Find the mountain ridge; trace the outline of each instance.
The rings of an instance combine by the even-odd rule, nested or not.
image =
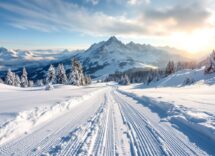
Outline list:
[[[117,71],[123,71],[128,70],[134,68],[164,68],[169,60],[178,61],[184,61],[189,59],[183,56],[182,51],[178,51],[173,49],[155,47],[151,45],[135,43],[132,41],[126,44],[117,39],[115,36],[111,36],[108,40],[92,44],[89,48],[83,51],[71,51],[67,50],[55,51],[41,51],[31,51],[23,50],[25,51],[17,50],[8,50],[5,48],[0,48],[0,56],[3,50],[6,57],[6,49],[10,53],[18,55],[17,59],[16,57],[7,58],[7,61],[13,60],[11,64],[6,63],[4,59],[0,60],[0,66],[7,66],[2,68],[5,72],[9,68],[13,68],[13,64],[14,60],[17,60],[19,62],[14,66],[20,65],[18,69],[14,68],[17,71],[21,70],[21,66],[25,66],[30,68],[34,68],[38,72],[37,66],[30,66],[34,61],[33,65],[40,63],[41,64],[39,67],[41,71],[38,73],[46,73],[41,70],[46,70],[50,64],[64,63],[66,70],[68,70],[70,66],[72,57],[77,57],[81,62],[86,73],[94,77],[101,77],[113,73]],[[39,76],[34,72],[30,76],[35,78],[40,77],[44,77],[44,74]],[[28,58],[26,62],[22,62],[22,58],[27,58]],[[22,57],[18,56],[22,53]]]

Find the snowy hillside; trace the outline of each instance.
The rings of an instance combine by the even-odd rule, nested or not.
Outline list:
[[[186,69],[179,71],[164,78],[158,81],[154,81],[152,82],[148,85],[143,85],[143,87],[176,87],[180,87],[193,84],[206,84],[210,85],[215,84],[215,73],[207,74],[205,74],[204,67],[197,69]]]

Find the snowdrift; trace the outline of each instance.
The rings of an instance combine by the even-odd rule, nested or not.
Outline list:
[[[15,118],[1,125],[0,130],[0,145],[1,145],[10,140],[20,135],[21,134],[28,133],[29,131],[30,130],[36,126],[40,125],[40,124],[52,119],[52,120],[57,117],[58,117],[64,113],[65,113],[72,109],[81,103],[87,100],[90,100],[90,98],[95,96],[100,92],[104,91],[106,89],[104,88],[97,90],[82,96],[78,97],[74,97],[68,100],[59,103],[55,105],[45,106],[36,107],[31,110],[25,111],[23,111],[17,114]],[[2,85],[1,88],[9,89],[10,91],[11,87],[10,86]]]

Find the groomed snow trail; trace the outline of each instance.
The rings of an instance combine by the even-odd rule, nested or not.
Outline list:
[[[92,98],[79,104],[79,105],[65,114],[53,120],[47,122],[31,130],[31,132],[0,146],[0,155],[80,155],[95,155],[100,156],[129,155],[140,156],[144,155],[148,156],[165,155],[178,155],[182,156],[203,155],[209,155],[194,143],[190,142],[187,136],[175,128],[168,122],[161,119],[156,113],[151,111],[148,107],[138,103],[139,102],[121,93],[113,87],[108,87],[105,91],[100,93],[96,96],[92,96]]]

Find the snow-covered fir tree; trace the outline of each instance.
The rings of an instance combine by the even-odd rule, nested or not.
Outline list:
[[[14,86],[19,87],[21,86],[21,82],[20,77],[16,74],[15,73]]]
[[[213,51],[210,55],[208,59],[207,64],[205,68],[205,72],[206,74],[210,73],[215,72],[215,50],[213,50]]]
[[[27,72],[25,67],[23,67],[23,69],[21,79],[21,87],[25,87],[23,88],[28,87],[28,81]]]
[[[166,67],[165,73],[166,75],[167,76],[175,72],[175,68],[174,63],[173,61],[169,61]]]
[[[126,75],[122,75],[120,80],[119,83],[119,84],[124,85],[129,85],[130,83],[130,81],[128,75],[124,74]]]
[[[47,81],[47,83],[52,83],[50,84],[55,83],[55,78],[56,80],[55,73],[55,69],[52,64],[51,64],[48,70]]]
[[[73,58],[72,60],[72,64],[71,73],[69,75],[69,84],[80,86],[78,85],[85,85],[85,79],[82,68],[81,64],[79,63],[77,59]]]
[[[5,84],[12,85],[14,86],[15,74],[10,70],[12,69],[8,69],[7,74],[5,80]]]
[[[59,64],[57,70],[57,83],[62,84],[66,84],[67,82],[67,78],[65,70],[63,64]]]
[[[128,75],[125,75],[124,78],[124,85],[129,85],[130,83],[130,81]]]

